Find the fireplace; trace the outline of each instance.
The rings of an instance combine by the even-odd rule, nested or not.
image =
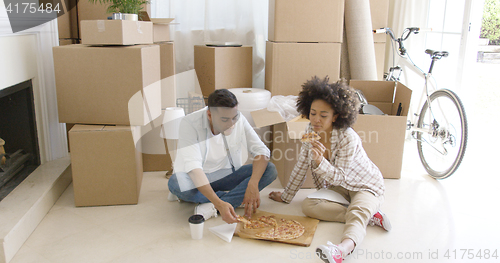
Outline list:
[[[28,80],[13,86],[0,90],[0,136],[3,146],[3,152],[0,163],[0,201],[6,196],[18,185],[33,171],[40,165],[40,154],[36,126],[36,122],[32,81]]]

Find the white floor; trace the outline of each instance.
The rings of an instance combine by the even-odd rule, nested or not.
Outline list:
[[[489,91],[465,98],[470,127],[469,144],[464,161],[458,172],[448,179],[437,181],[426,175],[419,161],[414,142],[406,142],[402,176],[401,180],[386,180],[386,200],[381,209],[392,219],[393,231],[388,233],[377,227],[368,227],[366,239],[344,262],[500,262],[500,235],[498,195],[500,184],[497,153],[500,146],[497,138],[499,113],[498,108],[500,86],[488,86]],[[191,240],[187,220],[194,210],[194,204],[167,201],[167,181],[162,173],[145,173],[139,205],[79,208],[74,207],[72,184],[64,193],[13,259],[11,263],[51,263],[104,262],[108,263],[147,262],[322,262],[314,255],[315,247],[329,241],[338,242],[343,228],[342,223],[320,222],[310,248],[263,241],[250,240],[234,237],[230,244],[210,233],[207,228],[223,224],[221,218],[210,219],[205,223],[204,238],[200,240]],[[285,214],[301,215],[300,202],[311,190],[301,190],[292,203],[288,205],[275,202],[267,198],[268,192],[283,189],[277,181],[261,192],[262,210]],[[237,213],[242,214],[243,210],[237,208]]]

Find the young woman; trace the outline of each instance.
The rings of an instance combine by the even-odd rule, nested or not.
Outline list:
[[[356,120],[359,108],[359,101],[354,90],[342,81],[329,85],[327,76],[324,80],[314,77],[305,83],[297,101],[297,108],[298,112],[309,119],[310,123],[306,129],[306,133],[316,132],[321,137],[318,141],[306,142],[302,144],[299,158],[291,175],[290,180],[283,192],[270,192],[269,197],[274,200],[280,202],[290,203],[293,198],[305,180],[307,170],[311,169],[314,182],[317,189],[327,188],[340,194],[351,203],[347,206],[324,199],[306,198],[302,204],[303,213],[310,217],[326,221],[343,222],[345,226],[341,241],[337,246],[329,242],[316,248],[317,254],[324,262],[342,262],[343,258],[354,250],[355,246],[361,243],[366,233],[366,225],[377,225],[389,232],[391,226],[385,214],[379,211],[380,205],[383,201],[385,188],[382,174],[378,168],[367,156],[363,148],[361,139],[351,127]]]

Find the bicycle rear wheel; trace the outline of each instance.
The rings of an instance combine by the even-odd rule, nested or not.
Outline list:
[[[419,156],[424,167],[431,177],[438,179],[443,179],[448,177],[454,173],[458,168],[463,159],[467,143],[468,131],[468,126],[464,107],[458,96],[452,90],[443,89],[435,92],[430,95],[429,101],[426,101],[420,113],[417,128],[429,129],[430,133],[417,132],[417,145]]]

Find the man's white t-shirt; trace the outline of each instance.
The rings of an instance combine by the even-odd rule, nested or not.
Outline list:
[[[208,152],[207,157],[203,166],[203,171],[207,174],[215,172],[222,169],[231,169],[231,165],[229,161],[222,136],[222,134],[214,135],[209,131],[208,138]]]

